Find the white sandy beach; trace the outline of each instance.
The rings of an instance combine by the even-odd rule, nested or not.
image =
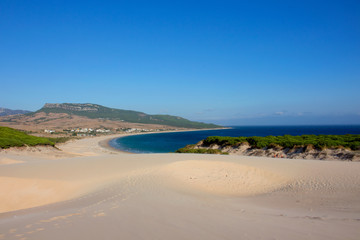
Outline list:
[[[0,152],[0,239],[34,240],[123,239],[207,239],[327,239],[360,239],[360,162],[280,159],[257,157],[181,154],[128,154],[101,147],[98,143],[110,137],[99,137],[79,140],[60,145],[62,153],[46,148],[35,150],[13,150]]]

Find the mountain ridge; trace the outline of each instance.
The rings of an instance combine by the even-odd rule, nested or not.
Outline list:
[[[31,113],[31,111],[23,110],[14,110],[6,108],[1,108],[0,106],[0,116],[8,116],[13,115],[24,114]]]
[[[86,117],[92,119],[104,119],[111,120],[128,122],[132,123],[153,124],[158,124],[171,126],[175,127],[194,128],[200,129],[207,128],[220,128],[221,126],[213,124],[191,121],[187,119],[177,116],[156,114],[157,115],[152,115],[137,111],[111,108],[96,104],[88,103],[46,103],[42,108],[35,112],[26,115],[30,115],[43,112],[46,113],[66,113],[70,115],[76,115]]]

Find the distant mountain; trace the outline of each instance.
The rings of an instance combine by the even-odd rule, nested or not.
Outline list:
[[[204,128],[217,128],[222,127],[214,124],[210,124],[199,122],[191,121],[180,117],[168,115],[151,115],[141,112],[134,111],[130,110],[124,110],[105,107],[100,105],[87,103],[87,104],[64,103],[60,104],[58,103],[52,104],[47,102],[41,109],[35,112],[29,114],[34,114],[43,112],[46,113],[65,113],[70,115],[74,115],[81,116],[93,119],[104,119],[108,120],[121,121],[133,123],[153,124],[166,125],[175,127],[190,128],[195,128],[199,129]]]
[[[5,108],[0,108],[0,116],[16,115],[20,114],[24,114],[31,113],[31,111],[21,110],[13,110]]]

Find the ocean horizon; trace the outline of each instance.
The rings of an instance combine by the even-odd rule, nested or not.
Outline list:
[[[332,135],[355,134],[360,134],[360,125],[310,125],[308,126],[225,126],[230,128],[222,129],[191,131],[178,132],[156,133],[151,133],[126,136],[114,139],[109,142],[110,146],[119,150],[134,153],[165,153],[174,152],[178,149],[190,144],[194,144],[210,136],[228,136],[233,137],[244,136],[248,137],[253,136],[267,136],[271,135],[275,136],[290,135]]]

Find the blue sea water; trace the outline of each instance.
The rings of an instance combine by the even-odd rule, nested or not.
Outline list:
[[[294,135],[313,134],[317,135],[322,134],[331,134],[335,135],[348,134],[360,134],[360,125],[356,125],[352,126],[348,125],[341,126],[340,124],[335,126],[236,126],[228,129],[197,131],[184,132],[160,133],[137,135],[124,137],[111,140],[109,144],[113,147],[123,151],[126,151],[134,153],[164,153],[173,152],[189,144],[194,144],[209,136],[229,136],[233,137],[244,136],[267,136],[271,135],[275,136],[290,135]]]

